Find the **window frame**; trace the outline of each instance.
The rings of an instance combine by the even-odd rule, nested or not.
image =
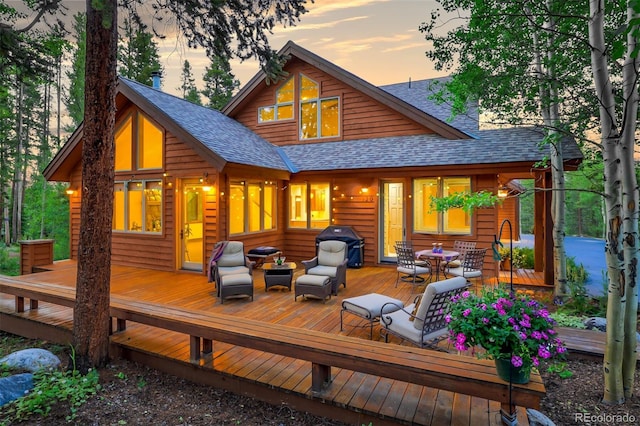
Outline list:
[[[316,84],[318,88],[316,97],[303,99],[302,96],[302,87],[299,91],[298,102],[298,110],[299,114],[298,125],[298,135],[299,139],[304,141],[322,139],[337,138],[341,136],[341,101],[340,96],[336,96],[322,97],[320,94],[320,84],[316,81],[302,74],[301,73],[299,79],[301,86],[303,79],[307,79]],[[334,135],[322,136],[323,123],[323,110],[322,106],[324,102],[331,101],[335,101],[337,102],[336,108],[338,112],[337,125],[337,133]],[[304,137],[303,126],[303,106],[312,104],[316,104],[316,136]]]
[[[332,223],[333,219],[333,213],[331,191],[331,182],[327,181],[307,181],[303,182],[290,182],[288,194],[287,225],[287,229],[304,230],[319,230],[324,229]],[[315,193],[311,190],[313,185],[322,186],[326,185],[326,193],[323,202],[327,204],[324,210],[328,213],[328,218],[318,219],[314,220],[313,215],[316,210],[310,209],[313,205],[312,198]],[[305,226],[292,226],[292,222],[302,222],[304,219],[296,220],[292,220],[292,213],[294,206],[294,197],[299,196],[291,192],[295,186],[301,186],[304,190],[304,203],[301,207],[305,210],[304,215]],[[323,224],[316,226],[311,225],[319,222]]]
[[[242,215],[242,226],[243,230],[240,232],[232,232],[232,212],[231,199],[229,197],[228,215],[227,213],[228,223],[229,235],[237,236],[277,230],[277,183],[273,181],[241,180],[232,180],[229,184],[229,193],[231,197],[232,187],[241,187],[243,190]],[[260,203],[258,212],[259,222],[259,229],[251,229],[252,221],[251,223],[250,192],[251,187],[257,187],[260,194]],[[265,223],[266,197],[268,191],[264,189],[271,188],[272,199],[270,204],[271,214],[271,228],[266,229]]]
[[[125,234],[163,236],[165,220],[163,180],[156,178],[148,178],[150,179],[128,180],[116,180],[114,183],[114,218],[112,222],[112,232]],[[154,189],[149,187],[154,184],[157,184],[160,192],[160,200],[158,200],[160,210],[160,214],[159,218],[160,222],[159,231],[147,230],[147,214],[151,207],[147,194],[147,190]],[[129,222],[131,214],[131,198],[129,195],[131,184],[139,185],[142,189],[140,215],[142,219],[141,230],[131,229]],[[115,188],[120,185],[123,187],[122,212],[123,229],[114,228],[118,222],[115,218],[118,204],[115,199],[118,192]]]
[[[429,200],[425,200],[423,195],[418,194],[419,190],[418,186],[421,181],[435,180],[437,182],[436,197],[442,197],[445,192],[445,186],[447,182],[456,179],[468,179],[469,192],[473,192],[473,178],[470,176],[431,176],[429,177],[421,177],[412,179],[412,199],[414,200],[412,209],[413,221],[413,232],[419,234],[430,235],[469,236],[474,234],[474,212],[465,212],[461,209],[452,209],[457,212],[459,211],[466,215],[466,220],[468,223],[468,230],[462,231],[445,231],[448,221],[449,211],[445,212],[432,212],[436,217],[436,230],[426,229],[423,223],[420,227],[418,221],[424,210],[429,208],[428,205]],[[421,200],[421,205],[418,204]]]
[[[257,118],[258,124],[292,121],[296,119],[295,114],[295,101],[296,83],[295,78],[293,75],[279,87],[275,92],[275,100],[274,104],[265,106],[258,107],[257,114]],[[279,102],[279,91],[283,89],[290,81],[292,84],[292,94],[291,101]],[[291,107],[291,117],[287,118],[279,118],[279,109],[283,107]],[[273,118],[266,120],[262,120],[262,111],[269,108],[273,109]]]

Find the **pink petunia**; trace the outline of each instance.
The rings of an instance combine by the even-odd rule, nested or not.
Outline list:
[[[515,367],[520,367],[523,365],[523,361],[522,358],[516,355],[513,355],[511,359],[511,364]]]

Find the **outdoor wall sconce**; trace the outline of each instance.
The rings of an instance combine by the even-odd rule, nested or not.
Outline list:
[[[366,194],[368,193],[369,189],[368,187],[364,187],[361,189],[361,193]]]
[[[212,188],[212,185],[209,184],[208,179],[208,172],[204,172],[203,174],[203,178],[200,179],[200,183],[204,184],[203,185],[202,187],[203,191],[208,192],[210,192]]]
[[[74,194],[75,194],[76,191],[71,187],[68,187],[65,191],[66,194],[70,196]]]
[[[500,198],[506,198],[508,195],[508,189],[504,187],[500,187],[498,190],[497,195]]]

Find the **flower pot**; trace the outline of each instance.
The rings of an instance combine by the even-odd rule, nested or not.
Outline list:
[[[501,270],[506,271],[510,271],[512,268],[511,258],[506,258],[502,260],[501,259],[500,264]]]
[[[508,382],[516,384],[525,384],[529,382],[530,376],[530,371],[526,371],[519,367],[515,367],[511,364],[510,357],[505,359],[495,359],[495,363],[498,377]]]

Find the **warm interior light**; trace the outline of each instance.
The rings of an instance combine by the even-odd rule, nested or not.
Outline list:
[[[497,196],[500,198],[506,198],[508,195],[508,191],[507,189],[503,187],[498,189]]]

